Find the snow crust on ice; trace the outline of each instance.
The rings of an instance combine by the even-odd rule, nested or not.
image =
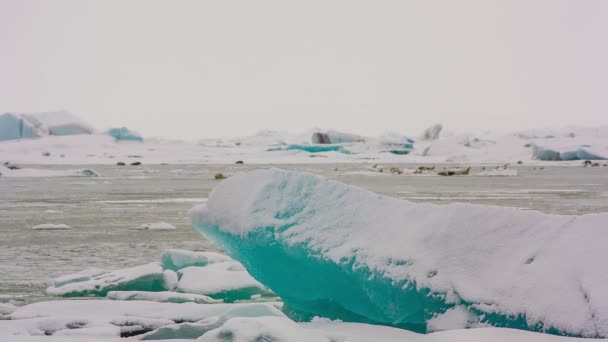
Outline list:
[[[504,177],[515,176],[519,175],[517,169],[509,169],[499,168],[497,169],[493,169],[480,172],[474,175],[476,175],[476,176],[497,177]]]
[[[177,228],[173,225],[163,221],[158,222],[142,224],[133,228],[133,229],[140,230],[173,230]]]
[[[200,304],[209,304],[222,302],[221,300],[217,300],[207,296],[188,293],[182,293],[167,291],[158,292],[138,291],[111,291],[107,293],[107,298],[115,300],[129,300],[152,301],[158,302],[181,303],[192,302]]]
[[[214,263],[234,261],[230,257],[216,252],[197,252],[175,249],[166,249],[161,255],[161,261],[163,268],[175,271],[192,266],[203,267]]]
[[[59,136],[66,135],[91,134],[94,133],[94,129],[90,126],[72,114],[66,111],[60,111],[56,112],[34,113],[6,113],[0,116],[0,141],[4,140],[8,140],[40,137],[50,135],[55,135]]]
[[[472,317],[463,327],[489,325],[588,337],[608,337],[608,296],[604,290],[608,275],[601,263],[608,258],[604,238],[608,214],[576,216],[555,215],[507,208],[458,203],[446,205],[420,204],[383,196],[314,175],[271,169],[238,174],[224,181],[213,190],[206,205],[197,206],[190,212],[195,228],[245,266],[252,276],[276,292],[296,314],[393,325],[423,332],[427,331],[429,322],[457,307],[463,307]]]
[[[9,177],[77,177],[99,177],[100,175],[98,172],[92,169],[84,169],[62,170],[34,169],[36,168],[24,168],[13,170],[0,165],[0,176]]]
[[[331,342],[328,338],[320,333],[302,328],[292,321],[284,317],[260,317],[256,318],[234,318],[229,320],[222,326],[205,334],[200,340],[201,342],[250,341],[278,341],[301,342]]]
[[[48,223],[46,224],[40,224],[32,227],[33,230],[66,230],[71,229],[71,227],[65,224],[56,224]]]
[[[70,297],[94,296],[104,296],[111,291],[124,291],[135,290],[158,291],[172,290],[175,282],[171,278],[172,275],[165,273],[159,262],[153,262],[148,264],[112,271],[97,269],[89,269],[71,275],[67,275],[56,279],[53,285],[46,290],[47,294]]]
[[[214,298],[220,298],[232,302],[238,300],[248,299],[254,295],[267,293],[269,291],[263,285],[252,277],[243,267],[240,263],[232,261],[210,264],[204,267],[187,267],[179,270],[179,283],[177,289],[180,292],[207,295]]]

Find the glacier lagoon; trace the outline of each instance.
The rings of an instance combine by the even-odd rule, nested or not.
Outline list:
[[[94,178],[0,178],[0,230],[3,235],[3,247],[0,253],[0,301],[19,296],[25,302],[52,299],[44,296],[44,289],[57,277],[92,267],[111,269],[131,267],[157,260],[165,248],[179,248],[202,251],[214,251],[218,249],[195,232],[185,213],[194,205],[205,203],[210,190],[221,182],[213,180],[214,173],[223,172],[230,176],[236,173],[269,166],[267,165],[143,165],[139,167],[90,166],[103,176]],[[606,174],[603,168],[559,167],[545,167],[543,171],[527,165],[518,167],[518,177],[475,177],[392,176],[367,171],[371,164],[339,164],[309,165],[285,165],[281,168],[315,173],[382,194],[423,203],[469,202],[536,210],[560,214],[580,214],[608,212]],[[133,231],[132,227],[145,222],[167,221],[178,228],[170,231]],[[68,224],[73,228],[68,231],[32,231],[31,227],[42,223]],[[75,166],[47,167],[57,170],[73,169]],[[414,169],[416,165],[394,165]],[[474,174],[482,169],[478,166],[474,166]]]

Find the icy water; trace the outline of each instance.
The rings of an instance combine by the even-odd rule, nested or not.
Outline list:
[[[214,250],[212,246],[192,228],[186,213],[195,204],[204,202],[212,188],[218,183],[213,177],[218,171],[229,175],[236,172],[266,167],[262,165],[143,165],[139,166],[92,166],[104,176],[97,178],[0,178],[0,302],[15,295],[25,295],[28,300],[42,300],[44,290],[54,277],[92,267],[116,269],[158,260],[160,253],[167,248],[181,248],[191,250]],[[371,165],[363,164],[343,165],[281,165],[286,169],[312,172],[387,195],[414,201],[435,203],[466,202],[504,206],[562,214],[581,214],[608,211],[608,168],[546,167],[542,170],[518,166],[519,175],[515,177],[496,177],[466,176],[457,177],[421,176],[394,176],[366,171]],[[138,231],[131,228],[141,224],[163,221],[176,225],[177,229],[170,231]],[[35,231],[30,227],[44,223],[65,223],[73,228],[66,231]],[[62,167],[53,169],[81,168],[84,166]],[[481,172],[479,166],[471,172]]]

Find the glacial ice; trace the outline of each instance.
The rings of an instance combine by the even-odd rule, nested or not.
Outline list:
[[[175,249],[166,249],[161,255],[161,261],[163,268],[175,271],[192,266],[203,267],[215,263],[233,261],[231,258],[222,254],[213,252],[197,252]]]
[[[136,141],[143,142],[143,140],[142,136],[138,133],[134,131],[130,130],[126,127],[117,127],[115,128],[110,128],[107,132],[106,130],[106,134],[111,136],[115,138],[116,140],[121,141]]]
[[[71,229],[71,227],[65,224],[57,224],[47,223],[45,224],[40,224],[32,227],[33,230],[66,230]]]
[[[365,142],[365,138],[359,135],[348,133],[340,132],[331,130],[326,133],[317,132],[313,133],[312,138],[312,144],[338,144],[360,142]]]
[[[64,135],[89,134],[94,133],[94,129],[90,126],[70,113],[65,111],[58,112],[36,113],[6,113],[0,116],[0,141],[7,140],[42,137],[42,136],[53,135],[59,136]]]
[[[240,263],[232,261],[212,264],[202,267],[187,267],[178,271],[179,277],[178,292],[199,294],[209,296],[216,299],[221,299],[227,302],[233,302],[239,300],[248,299],[254,295],[265,294],[269,292],[266,287],[253,278],[249,274]]]
[[[341,145],[309,145],[295,144],[291,144],[284,149],[289,150],[298,150],[305,151],[310,153],[329,152],[334,151],[339,152],[345,154],[350,154],[352,153]]]
[[[423,134],[422,136],[422,140],[434,140],[438,139],[441,131],[442,131],[443,127],[441,124],[434,124],[426,129]]]
[[[284,317],[259,317],[255,318],[241,317],[230,319],[220,327],[205,334],[199,341],[203,342],[248,341],[278,341],[301,342],[330,342],[329,338],[316,331],[308,330],[301,327],[294,322]]]
[[[294,318],[306,319],[316,315],[330,318],[390,325],[423,332],[454,322],[461,328],[487,325],[586,337],[608,337],[608,298],[605,294],[608,273],[602,264],[608,255],[605,245],[605,224],[608,214],[574,216],[556,215],[506,208],[457,203],[446,205],[419,204],[383,196],[314,175],[271,169],[238,174],[219,184],[210,195],[207,205],[196,206],[191,212],[193,223],[202,234],[244,265],[251,275],[271,289],[285,301],[287,311]]]
[[[133,228],[133,229],[138,230],[175,230],[176,228],[175,226],[166,222],[162,221],[159,222],[142,224]]]
[[[100,173],[95,170],[91,169],[82,169],[62,170],[40,169],[28,168],[24,168],[13,170],[0,165],[0,175],[8,177],[22,177],[22,178],[39,177],[101,177]]]
[[[154,291],[159,291],[172,290],[175,284],[170,273],[164,271],[158,262],[118,270],[110,271],[98,269],[89,269],[73,274],[64,276],[56,279],[53,285],[46,290],[47,294],[69,297],[98,296],[104,296],[111,291],[129,291],[133,290]]]
[[[549,161],[556,161],[563,160],[567,161],[576,160],[603,160],[608,158],[593,153],[582,147],[572,150],[562,151],[558,151],[554,149],[542,147],[532,143],[532,157],[533,159]]]
[[[107,298],[115,300],[138,300],[174,303],[181,303],[192,302],[200,304],[209,304],[222,302],[221,300],[217,300],[207,296],[188,293],[182,293],[167,291],[158,292],[138,291],[111,291],[107,293]]]

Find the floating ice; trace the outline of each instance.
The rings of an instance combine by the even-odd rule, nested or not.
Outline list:
[[[0,116],[0,141],[28,138],[34,138],[49,135],[64,135],[91,134],[94,132],[93,128],[70,113],[65,111],[58,112],[38,113],[31,113],[27,114],[21,113],[6,113]]]
[[[217,300],[207,296],[194,294],[165,291],[159,292],[135,291],[111,291],[107,293],[107,298],[115,300],[139,300],[160,302],[179,303],[193,302],[200,304],[209,304],[222,302],[221,300]]]
[[[33,230],[66,230],[71,229],[71,227],[65,224],[56,224],[46,223],[48,224],[43,224],[37,225],[32,227]]]
[[[236,175],[218,185],[211,194],[207,205],[198,206],[191,213],[194,224],[199,231],[242,263],[253,276],[280,296],[294,315],[301,317],[316,315],[347,320],[387,324],[425,332],[430,321],[458,307],[471,314],[462,328],[479,324],[590,337],[608,337],[608,298],[605,294],[608,273],[601,263],[608,258],[604,235],[608,214],[573,216],[554,215],[516,209],[457,203],[446,205],[419,204],[382,196],[317,176],[273,169]]]
[[[561,151],[561,152],[553,149],[547,148],[542,147],[532,143],[532,158],[538,160],[553,161],[566,160],[564,161],[573,160],[603,160],[608,158],[590,152],[585,148],[578,148],[573,150]]]
[[[511,169],[497,168],[498,169],[494,169],[480,172],[474,175],[476,175],[476,176],[497,177],[502,177],[517,176],[519,172],[515,169]]]
[[[312,144],[338,144],[360,142],[365,142],[365,138],[361,136],[354,134],[335,131],[330,130],[326,133],[317,132],[313,133],[312,138]]]
[[[0,175],[8,177],[76,177],[99,177],[100,175],[98,172],[92,169],[83,169],[61,170],[39,169],[27,168],[23,168],[12,170],[3,166],[0,166]]]
[[[142,224],[133,228],[133,229],[140,230],[173,230],[177,228],[173,225],[162,221],[159,222]]]
[[[443,128],[444,127],[440,124],[435,124],[426,129],[423,134],[422,137],[423,140],[435,140],[439,138],[440,133]]]
[[[218,299],[222,299],[227,302],[232,302],[238,300],[248,299],[257,294],[264,294],[269,292],[262,284],[253,278],[249,274],[240,263],[232,262],[215,263],[204,267],[188,267],[178,271],[180,281],[176,290],[185,293],[191,293],[205,295]]]
[[[115,138],[116,140],[121,141],[136,141],[143,142],[143,139],[140,134],[134,131],[130,130],[126,127],[121,127],[117,128],[111,128],[105,133]]]
[[[170,272],[164,272],[160,264],[156,262],[139,266],[123,269],[111,271],[96,269],[91,269],[65,276],[56,279],[53,286],[49,287],[46,291],[48,295],[56,295],[68,297],[97,296],[104,296],[111,291],[160,291],[171,290],[175,287],[175,282]]]
[[[264,317],[250,318],[241,317],[230,319],[222,326],[205,334],[198,340],[202,342],[249,341],[278,341],[301,342],[330,342],[330,339],[318,332],[302,328],[294,322],[284,317]]]
[[[9,303],[0,303],[0,319],[1,319],[3,315],[8,315],[15,311],[17,308],[17,307]]]
[[[309,145],[293,144],[288,146],[284,149],[289,150],[298,150],[305,151],[310,153],[329,152],[334,151],[339,152],[345,154],[351,154],[351,152],[340,145]]]
[[[196,252],[184,250],[172,249],[166,249],[161,255],[161,262],[164,268],[175,271],[192,266],[203,267],[213,263],[233,261],[230,257],[219,253],[211,252]]]

